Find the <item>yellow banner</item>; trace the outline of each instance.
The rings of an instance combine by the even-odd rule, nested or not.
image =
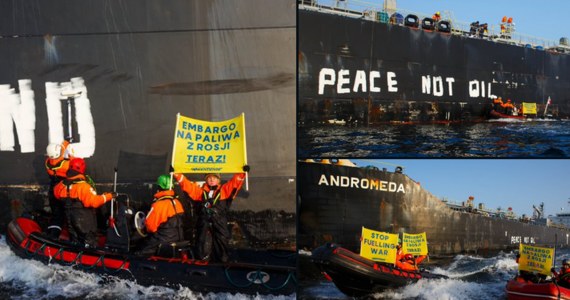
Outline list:
[[[420,255],[428,255],[428,248],[427,243],[426,232],[418,234],[411,234],[403,233],[402,248],[403,253],[415,255],[415,256]]]
[[[372,230],[362,227],[361,249],[360,254],[363,257],[376,261],[394,264],[396,257],[396,246],[398,242],[398,235],[381,232]]]
[[[522,105],[522,113],[525,114],[537,114],[537,107],[536,103],[527,103],[523,102]]]
[[[245,124],[244,113],[233,119],[217,122],[204,121],[182,116],[178,114],[173,148],[172,165],[177,173],[206,173],[210,172],[219,173],[236,173],[243,172],[242,167],[247,164]]]
[[[552,268],[554,257],[554,248],[549,248],[539,247],[527,245],[521,243],[519,251],[520,255],[519,262],[519,270],[532,272],[536,272],[545,275],[551,275],[550,269]]]

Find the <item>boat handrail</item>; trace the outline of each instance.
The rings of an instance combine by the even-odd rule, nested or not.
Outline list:
[[[378,4],[359,0],[298,0],[298,5],[299,9],[322,11],[329,13],[364,19],[377,22],[383,22],[378,17],[382,12],[392,16],[392,11],[388,11],[378,6]],[[499,43],[513,44],[518,46],[544,50],[551,50],[566,53],[570,53],[570,47],[565,45],[560,44],[554,40],[513,32],[508,33],[508,36],[501,34],[500,24],[488,24],[488,29],[483,39]],[[455,20],[452,13],[448,11],[443,11],[442,20],[448,20],[451,24],[451,34],[469,37],[470,27],[471,23]],[[399,8],[395,10],[404,17],[410,14],[416,15],[421,20],[432,16],[427,14]]]

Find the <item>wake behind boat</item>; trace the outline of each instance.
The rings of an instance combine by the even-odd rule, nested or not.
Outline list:
[[[56,263],[92,272],[133,280],[142,285],[184,286],[198,292],[221,292],[251,294],[293,294],[296,289],[296,255],[293,251],[277,250],[236,249],[230,253],[230,260],[226,263],[207,262],[195,259],[189,243],[179,243],[163,250],[159,255],[147,256],[125,253],[113,247],[85,248],[63,241],[59,241],[48,237],[39,223],[32,217],[22,216],[9,223],[6,238],[7,243],[15,254],[23,258],[38,260],[48,264]]]
[[[444,275],[434,274],[424,270],[414,272],[401,270],[390,265],[376,262],[363,257],[340,246],[335,244],[326,244],[313,250],[310,259],[314,263],[319,267],[327,279],[333,282],[338,289],[347,295],[358,297],[390,289],[399,288],[412,283],[416,282],[421,279],[444,279],[449,278]]]

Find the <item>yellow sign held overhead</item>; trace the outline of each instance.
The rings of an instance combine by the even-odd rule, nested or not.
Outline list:
[[[422,255],[427,255],[428,251],[426,234],[425,232],[418,234],[411,234],[403,233],[402,248],[403,253],[415,255],[415,256]]]
[[[519,250],[520,255],[519,262],[519,270],[523,271],[536,272],[545,275],[551,275],[551,269],[553,265],[554,259],[554,248],[549,248],[526,245],[521,243]]]
[[[233,119],[217,122],[211,122],[194,119],[177,114],[177,118],[173,148],[172,163],[175,172],[184,173],[206,173],[210,172],[221,173],[238,173],[243,172],[242,167],[247,164],[247,160],[245,126],[245,120],[243,112],[241,115]]]
[[[522,112],[524,115],[533,114],[537,114],[537,107],[536,103],[527,103],[523,102],[522,105]]]
[[[361,247],[360,256],[376,261],[393,264],[395,263],[396,255],[396,246],[398,242],[398,235],[371,230],[364,227],[362,227]]]

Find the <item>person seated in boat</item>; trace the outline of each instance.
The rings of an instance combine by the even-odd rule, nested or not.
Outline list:
[[[93,186],[89,183],[87,175],[85,175],[86,164],[82,158],[73,158],[69,163],[69,169],[66,174],[67,177],[54,187],[54,194],[56,198],[64,203],[65,211],[65,216],[67,220],[71,241],[88,248],[97,247],[97,221],[96,210],[117,195],[113,193],[105,193],[98,195]]]
[[[422,255],[415,257],[411,254],[405,254],[403,253],[402,248],[400,244],[399,244],[395,247],[397,248],[396,257],[396,267],[399,269],[407,271],[419,271],[419,264],[428,256]]]
[[[493,99],[493,106],[495,111],[499,112],[503,111],[502,110],[503,105],[504,105],[501,97],[496,97],[498,98]]]
[[[157,188],[150,210],[146,215],[145,222],[145,226],[146,230],[149,235],[144,241],[141,250],[136,254],[145,255],[153,255],[161,252],[160,248],[184,240],[183,223],[183,216],[185,211],[175,192],[172,188],[172,183],[170,175],[166,174],[158,176],[156,184]]]
[[[567,258],[562,261],[562,266],[560,270],[560,272],[556,272],[555,268],[552,268],[551,271],[553,274],[554,279],[561,285],[566,287],[570,287],[570,262]]]
[[[503,104],[501,104],[502,109],[502,113],[509,115],[513,115],[512,114],[514,107],[513,103],[512,103],[511,99],[507,99],[507,102]]]

